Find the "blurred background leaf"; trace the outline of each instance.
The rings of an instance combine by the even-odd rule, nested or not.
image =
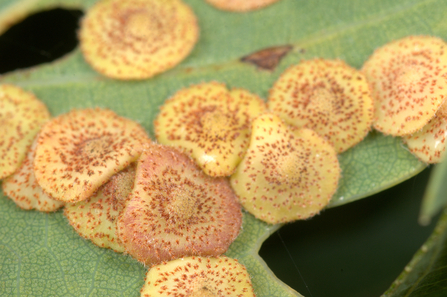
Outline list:
[[[436,165],[433,171],[425,193],[423,198],[419,220],[422,225],[426,225],[430,223],[433,217],[438,213],[447,205],[447,163],[444,159],[444,161]]]
[[[402,273],[382,297],[442,297],[447,295],[447,210],[444,210],[442,215],[433,233],[427,241],[415,255],[409,264],[407,265]]]

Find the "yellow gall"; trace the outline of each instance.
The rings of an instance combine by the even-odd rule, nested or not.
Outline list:
[[[32,94],[12,85],[0,85],[0,125],[1,129],[0,138],[0,179],[7,177],[17,170],[26,156],[28,150],[41,127],[51,117],[45,105]]]
[[[22,164],[16,172],[4,180],[2,185],[4,194],[14,201],[20,208],[27,210],[35,209],[44,212],[50,212],[55,211],[62,207],[66,203],[51,198],[50,196],[43,192],[42,188],[38,184],[34,174],[34,168],[33,164],[34,160],[36,146],[37,142],[34,141],[26,156],[26,157]]]
[[[447,103],[445,102],[440,108],[432,119],[420,130],[412,134],[403,136],[402,139],[407,145],[410,151],[422,161],[428,163],[432,164],[441,162],[445,154],[446,147],[447,127]]]
[[[164,262],[151,268],[147,273],[144,286],[141,290],[141,297],[187,296],[198,297],[256,297],[251,283],[250,276],[245,267],[236,260],[225,256],[219,257],[192,257],[182,258],[168,262]]]
[[[205,0],[210,4],[219,9],[227,11],[240,12],[244,12],[256,10],[261,9],[280,0]]]
[[[110,248],[117,252],[124,252],[124,248],[119,239],[117,233],[117,220],[124,208],[134,184],[136,168],[136,164],[132,163],[130,166],[112,176],[110,180],[105,184],[92,196],[82,201],[75,203],[66,205],[64,209],[64,214],[70,224],[76,231],[81,236],[92,241],[96,245],[103,248]]]
[[[287,124],[313,130],[333,145],[338,153],[342,153],[362,140],[370,131],[374,113],[374,107],[368,84],[364,75],[341,60],[333,60],[315,59],[313,60],[305,61],[286,70],[275,83],[271,89],[267,104],[270,110],[281,117]]]
[[[74,110],[54,118],[43,126],[38,138],[34,166],[36,179],[43,190],[53,198],[61,201],[73,203],[84,200],[92,195],[100,186],[104,184],[114,175],[137,160],[142,151],[144,144],[150,141],[144,129],[136,122],[119,116],[110,110],[97,108],[93,109]]]
[[[156,138],[160,143],[178,147],[191,156],[198,165],[210,176],[230,176],[242,158],[249,143],[251,121],[259,115],[267,111],[264,101],[257,96],[243,89],[234,89],[229,91],[223,83],[211,82],[192,86],[179,91],[160,108],[160,112],[154,123]]]
[[[332,146],[310,129],[293,129],[285,124],[278,116],[271,114],[265,114],[254,120],[250,145],[244,158],[230,179],[231,184],[243,207],[256,217],[268,223],[274,224],[309,218],[315,215],[327,205],[337,188],[341,171],[336,152]]]
[[[241,208],[233,191],[225,178],[213,178],[203,173],[188,156],[171,147],[159,145],[149,145],[138,160],[134,186],[125,208],[119,218],[117,224],[119,237],[124,246],[127,253],[147,265],[152,265],[182,257],[195,255],[206,256],[217,256],[224,253],[237,236],[240,230],[242,222]]]
[[[447,81],[447,43],[438,38],[429,36],[410,36],[389,43],[375,50],[371,57],[366,61],[362,69],[369,83],[375,104],[375,121],[372,126],[383,133],[396,136],[402,136],[416,132],[426,125],[446,99]]]
[[[189,55],[198,39],[199,31],[196,18],[192,10],[180,0],[102,0],[90,8],[82,22],[79,34],[80,46],[85,59],[94,69],[105,76],[117,79],[146,79],[174,67]]]

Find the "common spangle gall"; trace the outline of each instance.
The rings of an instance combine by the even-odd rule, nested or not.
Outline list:
[[[362,69],[370,85],[375,104],[375,121],[372,126],[383,133],[398,136],[408,135],[422,129],[435,114],[447,97],[447,43],[437,37],[425,36],[409,36],[404,38],[388,43],[374,51],[372,55],[365,63]]]
[[[73,228],[83,237],[90,240],[99,247],[110,248],[117,252],[124,252],[124,248],[119,239],[117,232],[117,220],[119,216],[124,208],[134,184],[136,169],[136,164],[132,163],[130,166],[112,176],[110,180],[105,184],[92,196],[82,201],[72,204],[67,204],[64,209],[64,214]]]
[[[190,54],[199,36],[199,30],[194,12],[181,0],[102,0],[89,9],[81,24],[79,35],[81,49],[85,59],[95,70],[106,76],[117,79],[146,79],[174,67]]]
[[[141,290],[141,297],[185,296],[204,297],[256,297],[251,283],[250,276],[245,267],[236,260],[225,256],[219,257],[192,257],[182,258],[167,262],[162,263],[152,267],[147,273],[144,286]]]
[[[37,182],[34,173],[34,165],[33,165],[36,146],[37,142],[34,141],[26,156],[26,157],[22,164],[16,172],[5,179],[3,181],[2,185],[4,194],[10,198],[21,208],[27,210],[35,209],[39,211],[48,212],[55,211],[64,206],[64,202],[56,200],[52,198],[44,192]]]
[[[211,82],[192,86],[179,91],[162,105],[160,112],[154,123],[156,138],[160,143],[179,147],[192,157],[205,173],[211,176],[230,176],[242,158],[248,146],[252,120],[259,115],[267,111],[264,101],[257,96],[243,89],[233,89],[229,91],[223,83]]]
[[[333,60],[316,59],[302,62],[287,69],[275,83],[271,89],[267,104],[269,109],[274,113],[278,115],[287,123],[294,126],[312,129],[332,144],[338,153],[343,152],[361,141],[370,131],[374,113],[373,102],[367,82],[363,74],[340,60]]]
[[[1,129],[0,138],[0,180],[12,174],[18,169],[25,157],[29,148],[42,125],[49,120],[50,115],[45,105],[31,93],[27,92],[16,86],[4,84],[0,86],[0,125]]]
[[[261,116],[254,120],[250,145],[244,158],[230,179],[231,184],[243,207],[256,217],[268,223],[274,224],[287,222],[312,217],[327,205],[337,188],[340,175],[340,168],[336,152],[332,146],[310,129],[293,129],[285,124],[277,115],[267,114]]]
[[[112,176],[126,167],[136,160],[141,153],[143,144],[150,141],[144,129],[137,123],[129,119],[124,118],[109,110],[96,108],[92,109],[74,110],[59,116],[46,123],[39,134],[34,164],[35,175],[39,184],[45,192],[55,199],[71,203],[81,201],[91,196],[99,187],[107,182]]]
[[[199,255],[204,256],[216,256],[225,252],[239,233],[242,221],[242,215],[240,206],[227,180],[223,178],[215,178],[208,176],[201,171],[188,156],[171,147],[154,144],[146,148],[138,161],[134,187],[125,208],[119,218],[118,223],[118,233],[126,252],[147,265],[151,265],[185,256]]]
[[[435,115],[421,130],[409,135],[402,136],[403,140],[407,145],[411,152],[424,162],[432,164],[441,162],[445,154],[446,148],[447,126],[447,100],[438,110]]]
[[[276,2],[280,0],[205,0],[210,4],[219,9],[227,11],[240,12],[244,12],[251,11],[263,8]]]

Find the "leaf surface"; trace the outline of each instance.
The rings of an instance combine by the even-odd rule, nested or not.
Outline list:
[[[153,120],[164,100],[181,88],[200,82],[215,80],[227,83],[229,87],[243,87],[266,99],[270,86],[287,67],[304,59],[319,57],[332,59],[341,58],[354,67],[359,68],[375,48],[389,41],[412,34],[431,34],[447,39],[447,2],[440,0],[389,0],[342,1],[320,0],[313,1],[297,0],[283,0],[265,9],[245,14],[221,12],[208,5],[202,0],[185,0],[194,10],[198,17],[201,30],[201,37],[192,54],[179,66],[150,80],[126,82],[110,80],[97,74],[85,63],[79,49],[55,62],[27,70],[17,71],[1,77],[1,82],[16,84],[34,93],[47,105],[54,116],[67,112],[72,108],[107,107],[121,115],[139,121],[153,137]],[[48,214],[20,210],[7,198],[0,196],[0,296],[137,296],[144,280],[145,268],[129,257],[96,247],[75,234],[60,212]],[[338,191],[329,206],[335,206],[354,201],[387,188],[416,174],[425,167],[405,149],[400,140],[372,132],[363,142],[339,156],[343,172]],[[268,225],[244,213],[244,226],[240,235],[227,254],[240,260],[249,269],[258,296],[301,296],[277,280],[257,254],[263,241],[280,226]],[[13,20],[18,20],[32,12],[57,6],[85,9],[94,4],[94,0],[0,0],[0,33]],[[240,59],[260,50],[276,46],[291,46],[291,50],[280,60],[278,66],[272,71],[262,70],[249,63],[244,63]]]

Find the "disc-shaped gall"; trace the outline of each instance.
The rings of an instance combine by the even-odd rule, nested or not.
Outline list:
[[[277,116],[273,114],[265,114],[254,120],[250,145],[244,158],[230,179],[231,184],[243,207],[257,218],[272,224],[282,223],[309,218],[320,212],[329,202],[337,188],[341,171],[335,149],[327,142],[310,129],[293,129],[287,125]]]
[[[240,264],[237,260],[224,256],[219,257],[188,257],[162,263],[152,267],[147,273],[144,286],[141,290],[141,297],[187,296],[202,297],[211,297],[215,296],[226,297],[256,297],[251,282],[250,277],[244,265]]]
[[[50,115],[45,105],[31,93],[23,90],[17,86],[4,84],[0,86],[0,124],[1,128],[0,139],[0,180],[12,174],[18,169],[25,157],[35,137],[45,122],[49,120]]]
[[[236,12],[246,12],[261,9],[280,0],[206,0],[208,3],[221,10]]]
[[[15,173],[4,179],[2,185],[4,194],[16,203],[16,205],[23,209],[28,210],[35,209],[44,212],[50,212],[55,211],[64,206],[64,202],[55,199],[43,192],[42,188],[39,185],[35,177],[33,165],[37,141],[34,141],[27,154],[23,162],[19,168]]]
[[[251,130],[251,123],[253,119],[267,111],[264,101],[257,96],[243,89],[236,89],[228,90],[223,83],[211,82],[192,86],[179,91],[160,108],[160,112],[154,123],[156,137],[159,143],[179,147],[192,157],[205,173],[211,176],[230,176],[242,158],[248,146]]]
[[[199,37],[199,30],[196,17],[190,7],[181,0],[102,0],[89,9],[81,24],[79,35],[81,50],[86,61],[98,72],[108,77],[125,80],[134,79],[146,79],[174,67],[187,57],[192,50]]]
[[[103,248],[110,248],[117,252],[124,252],[124,248],[119,239],[117,232],[117,220],[128,200],[129,196],[134,184],[136,168],[136,164],[132,163],[130,166],[112,176],[110,180],[105,184],[92,196],[82,201],[75,203],[66,205],[64,209],[64,214],[70,224],[76,231],[81,236],[92,241],[96,245]]]
[[[447,97],[447,43],[437,37],[425,36],[410,36],[388,43],[375,50],[363,66],[362,71],[368,80],[375,103],[375,117],[374,128],[385,134],[400,136],[411,134],[423,128],[435,114]]]
[[[402,136],[403,141],[406,143],[410,151],[423,162],[432,164],[441,162],[445,154],[446,147],[447,127],[447,102],[445,102],[438,110],[434,117],[420,130],[412,134],[408,135]]]
[[[374,107],[368,84],[364,75],[341,60],[314,59],[302,62],[287,69],[280,77],[271,88],[267,104],[270,110],[281,117],[288,124],[298,127],[312,129],[333,145],[338,153],[343,152],[360,142],[369,133],[373,121]]]
[[[118,235],[125,248],[125,252],[148,266],[182,257],[195,255],[206,256],[216,256],[224,253],[237,236],[241,228],[242,218],[241,208],[233,191],[225,178],[215,178],[208,176],[186,155],[171,147],[159,145],[150,145],[143,153],[138,161],[134,187],[125,208],[119,218],[118,223]]]
[[[144,144],[150,141],[144,129],[137,123],[129,119],[121,117],[112,111],[105,109],[91,109],[73,110],[65,114],[60,115],[45,124],[39,134],[34,163],[35,176],[42,189],[53,198],[62,201],[72,203],[84,200],[89,197],[114,175],[128,166],[140,156]]]

